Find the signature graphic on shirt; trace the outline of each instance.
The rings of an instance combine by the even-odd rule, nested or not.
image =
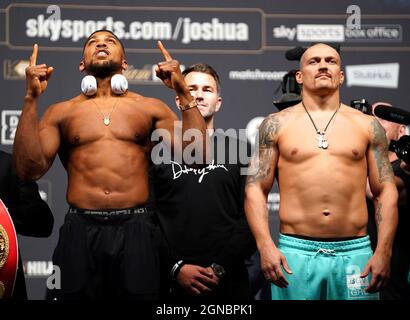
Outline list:
[[[214,164],[214,159],[207,167],[198,169],[187,167],[186,165],[182,165],[178,163],[171,160],[172,169],[173,173],[173,179],[175,180],[181,177],[182,174],[187,174],[192,173],[195,175],[199,175],[198,182],[200,184],[203,180],[204,176],[208,174],[212,171],[218,168],[221,168],[228,172],[228,169],[222,164]]]

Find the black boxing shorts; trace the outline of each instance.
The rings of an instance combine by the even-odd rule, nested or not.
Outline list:
[[[61,273],[61,287],[55,280],[55,288],[48,287],[47,298],[59,300],[70,299],[123,299],[154,300],[159,298],[160,276],[160,247],[162,239],[159,227],[153,222],[153,212],[144,207],[140,207],[120,210],[99,211],[93,210],[84,210],[71,207],[60,230],[60,237],[53,256],[53,264],[58,267]]]

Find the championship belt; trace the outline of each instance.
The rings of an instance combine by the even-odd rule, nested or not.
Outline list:
[[[18,247],[17,238],[13,222],[12,221],[7,209],[0,198],[0,299],[5,298],[10,298],[12,295],[16,278],[18,265]]]

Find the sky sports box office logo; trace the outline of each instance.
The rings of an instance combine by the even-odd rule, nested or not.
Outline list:
[[[359,29],[351,29],[341,24],[298,24],[293,27],[288,27],[284,24],[272,28],[272,34],[275,39],[286,39],[290,41],[307,42],[350,42],[398,42],[402,41],[402,27],[399,25],[385,25],[381,26],[377,25],[361,25]]]

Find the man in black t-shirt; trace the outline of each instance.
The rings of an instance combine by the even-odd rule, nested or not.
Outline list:
[[[166,271],[172,280],[170,287],[171,298],[179,300],[195,297],[194,299],[250,299],[251,295],[245,259],[253,254],[256,249],[254,240],[247,223],[243,207],[247,161],[243,162],[240,154],[247,153],[247,144],[236,138],[214,129],[214,115],[220,108],[222,102],[219,78],[214,69],[208,65],[200,63],[191,66],[183,72],[186,82],[206,123],[214,153],[211,162],[205,167],[191,167],[174,158],[167,163],[155,164],[151,167],[151,198],[156,208],[160,224],[168,244],[171,258]],[[154,163],[156,159],[154,154],[152,159]]]

